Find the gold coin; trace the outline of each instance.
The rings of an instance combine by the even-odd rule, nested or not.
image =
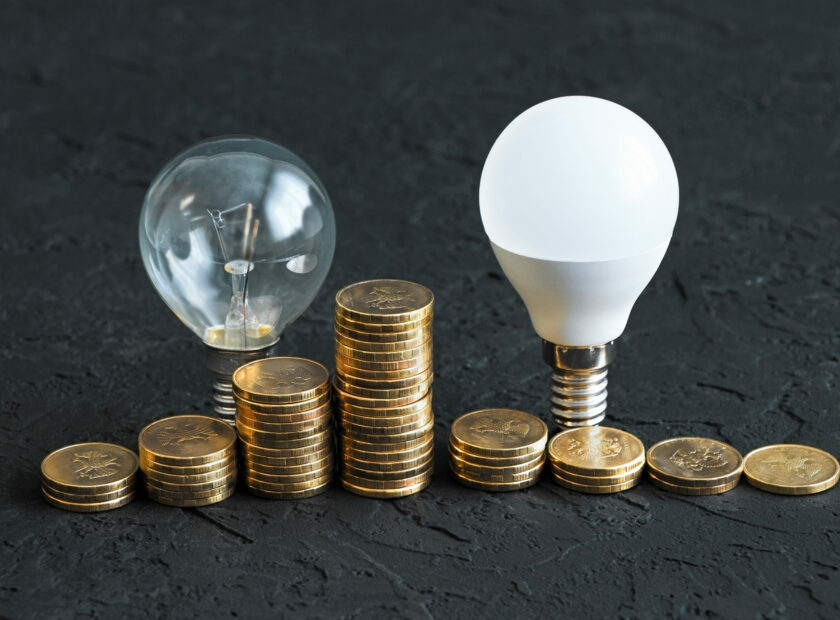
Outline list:
[[[432,373],[432,361],[430,356],[424,365],[413,365],[406,368],[378,370],[379,369],[361,369],[345,363],[343,358],[336,356],[336,374],[340,375],[346,379],[356,381],[364,380],[369,381],[394,381],[407,380],[415,378],[419,375],[428,375]]]
[[[299,491],[288,491],[284,492],[268,491],[251,487],[246,485],[246,489],[254,496],[266,499],[279,500],[286,500],[303,499],[315,496],[324,492],[331,487],[332,479],[319,486]]]
[[[357,442],[364,442],[379,445],[385,449],[399,449],[399,447],[412,447],[411,442],[423,440],[427,438],[429,433],[433,431],[434,423],[433,416],[425,426],[404,432],[396,433],[361,433],[354,429],[341,428],[343,438],[351,439]]]
[[[289,422],[300,421],[315,417],[321,413],[323,408],[331,403],[331,395],[329,391],[313,399],[289,404],[269,404],[252,402],[238,397],[235,400],[237,413],[244,412],[250,414],[281,416]]]
[[[398,441],[369,441],[352,436],[340,435],[340,440],[343,450],[350,450],[371,453],[401,453],[404,451],[424,446],[433,441],[433,432],[431,427],[429,432],[414,439]]]
[[[350,394],[336,387],[335,392],[335,398],[340,407],[347,405],[351,405],[368,409],[389,409],[412,404],[423,398],[427,392],[411,394],[407,396],[392,398],[370,398]]]
[[[368,462],[349,459],[343,460],[340,464],[340,469],[342,473],[347,473],[351,475],[366,479],[379,480],[400,480],[415,477],[428,471],[434,467],[434,455],[432,451],[427,458],[423,461],[416,462],[401,469],[383,469],[377,468],[375,462],[372,468],[368,468]]]
[[[190,499],[204,499],[210,497],[214,497],[226,491],[235,487],[238,478],[234,477],[230,482],[225,485],[209,489],[198,491],[175,491],[167,489],[162,489],[156,486],[146,484],[145,489],[147,495],[154,498],[163,497],[173,500]]]
[[[552,462],[566,471],[586,476],[600,477],[619,476],[637,469],[645,464],[645,452],[643,443],[634,435],[618,429],[601,426],[571,428],[556,434],[548,444],[548,456]]]
[[[191,495],[204,492],[218,492],[219,488],[227,486],[236,480],[238,476],[238,469],[234,469],[233,471],[218,479],[205,482],[187,483],[174,483],[166,481],[147,475],[145,478],[145,485],[147,489],[151,487],[155,490],[163,493]]]
[[[139,436],[139,449],[142,460],[177,466],[200,465],[220,459],[235,451],[236,433],[230,425],[218,419],[200,415],[180,415],[161,419],[151,423],[142,429]]]
[[[376,363],[415,362],[419,359],[430,356],[433,348],[432,340],[428,340],[423,343],[413,348],[395,351],[371,351],[356,349],[347,346],[336,340],[335,347],[336,355],[341,357],[350,361],[350,365],[354,365],[358,362],[367,363]]]
[[[298,424],[315,423],[332,413],[332,405],[331,401],[327,401],[313,409],[305,412],[291,414],[275,413],[267,413],[255,410],[247,406],[237,406],[236,417],[251,421],[258,423],[277,424]],[[249,425],[254,425],[249,422]]]
[[[483,409],[462,415],[454,421],[451,428],[450,443],[464,452],[481,456],[496,456],[508,458],[516,456],[540,454],[544,452],[547,439],[548,429],[545,423],[535,416],[524,412],[510,409]]]
[[[431,373],[426,381],[408,387],[392,389],[375,389],[357,385],[342,378],[340,374],[335,375],[335,385],[346,394],[356,397],[367,398],[377,400],[383,400],[404,399],[409,397],[420,398],[431,388],[432,378]]]
[[[413,485],[396,489],[373,489],[366,486],[360,486],[342,478],[339,478],[340,483],[344,489],[350,492],[363,497],[381,499],[395,499],[415,494],[423,490],[430,485],[433,476],[429,475]]]
[[[371,342],[367,340],[360,340],[348,336],[337,329],[335,331],[335,342],[348,349],[358,352],[380,353],[399,352],[415,349],[426,345],[431,346],[432,342],[431,336],[423,335],[414,339],[408,339],[392,342]]]
[[[650,481],[656,486],[662,489],[673,493],[685,495],[700,496],[714,495],[723,493],[735,488],[739,482],[739,478],[732,479],[724,483],[711,486],[683,486],[670,483],[659,478],[650,471],[648,473]]]
[[[402,471],[416,467],[433,459],[434,455],[434,447],[431,443],[424,451],[400,460],[384,461],[379,461],[363,459],[356,454],[349,452],[343,454],[342,462],[347,463],[351,463],[357,468],[372,472],[381,472]]]
[[[41,464],[41,477],[51,488],[73,494],[90,494],[95,495],[123,489],[134,481],[138,467],[138,458],[134,452],[118,445],[99,442],[92,442],[70,445],[52,452],[44,458]]]
[[[290,450],[302,448],[308,448],[319,445],[331,438],[332,434],[332,426],[328,425],[318,432],[311,433],[306,436],[293,439],[287,439],[279,434],[269,433],[262,433],[238,423],[237,429],[241,438],[253,447],[269,448],[283,450]],[[295,454],[289,454],[289,456],[295,456]]]
[[[566,488],[571,490],[589,494],[610,494],[620,492],[637,486],[641,478],[641,474],[624,482],[620,483],[603,485],[591,485],[578,483],[561,477],[554,473],[554,479],[556,483]]]
[[[323,458],[306,463],[297,465],[276,465],[253,462],[243,463],[245,472],[251,472],[272,475],[297,475],[328,468],[332,468],[335,462],[335,456],[331,451]]]
[[[125,505],[132,501],[134,497],[134,491],[122,497],[101,502],[76,502],[63,500],[54,496],[48,491],[42,488],[42,495],[47,502],[53,506],[65,510],[75,512],[100,512],[114,509]]]
[[[160,472],[152,468],[143,470],[147,479],[151,478],[158,481],[171,484],[200,484],[213,482],[223,479],[237,471],[237,465],[236,460],[232,460],[228,465],[213,472],[198,474],[182,475],[184,474],[172,474],[164,472]]]
[[[344,374],[368,376],[358,371],[375,371],[380,372],[409,371],[405,376],[410,376],[425,371],[432,363],[432,354],[430,350],[408,359],[395,361],[369,361],[347,357],[336,350],[335,361],[339,373]]]
[[[651,446],[647,453],[647,467],[658,480],[678,486],[712,487],[725,484],[733,480],[739,479],[743,468],[743,459],[738,451],[728,444],[711,439],[695,437],[678,437],[661,441]]]
[[[407,281],[391,279],[380,279],[355,283],[341,289],[336,295],[336,314],[354,321],[387,324],[403,323],[422,320],[432,314],[434,298],[432,291],[421,285]]]
[[[321,486],[332,481],[333,477],[333,473],[331,469],[329,472],[319,478],[299,482],[289,483],[274,483],[257,480],[253,478],[247,478],[244,480],[246,485],[249,489],[256,489],[264,491],[285,492],[290,492],[301,491]]]
[[[189,507],[199,507],[214,504],[222,501],[233,495],[235,491],[235,485],[230,486],[215,494],[202,497],[175,497],[147,490],[147,496],[158,503],[171,506],[184,508]]]
[[[342,337],[350,341],[355,341],[372,344],[396,344],[410,342],[415,342],[419,343],[431,338],[433,333],[431,321],[419,327],[402,331],[381,333],[365,331],[361,331],[347,326],[342,323],[336,322],[334,328],[337,337]],[[364,348],[366,347],[360,346],[356,348]]]
[[[523,463],[515,465],[499,466],[492,466],[477,464],[467,459],[462,458],[450,451],[450,465],[459,471],[477,479],[495,479],[495,477],[501,477],[526,474],[533,475],[535,468],[542,468],[545,462],[545,458],[544,454],[539,454],[532,459]]]
[[[373,462],[380,463],[384,466],[387,464],[397,464],[418,458],[428,452],[435,445],[433,436],[422,443],[414,447],[406,449],[391,451],[380,451],[361,450],[355,447],[348,447],[342,443],[341,450],[341,454],[345,459],[350,458],[367,462]]]
[[[340,313],[335,313],[335,324],[359,332],[372,336],[380,334],[386,335],[391,334],[403,334],[420,329],[431,329],[433,321],[433,311],[428,316],[416,321],[412,321],[400,323],[376,323],[357,321],[348,318]]]
[[[381,391],[408,388],[433,381],[433,374],[430,368],[419,374],[400,379],[386,380],[369,379],[361,378],[351,375],[343,374],[340,370],[336,372],[336,377],[341,379],[341,382],[361,388]]]
[[[519,490],[531,487],[538,483],[541,476],[537,475],[532,478],[514,482],[488,482],[468,477],[450,468],[450,472],[456,480],[465,486],[480,490],[492,492],[506,492]]]
[[[480,466],[503,467],[519,465],[531,462],[542,457],[546,453],[542,452],[538,452],[510,457],[486,456],[481,456],[465,452],[450,442],[448,446],[450,454]]]
[[[352,419],[343,416],[340,421],[340,429],[347,435],[360,437],[386,435],[390,436],[397,435],[402,435],[424,429],[435,420],[431,409],[423,414],[410,418],[403,424],[388,426],[380,424],[373,426],[365,424],[360,424],[355,421],[359,418]],[[383,418],[386,420],[400,422],[400,418]]]
[[[262,436],[279,441],[286,440],[305,439],[332,427],[332,413],[305,423],[300,423],[291,425],[262,423],[250,424],[248,418],[238,417],[235,422],[240,435],[247,434]]]
[[[592,486],[605,486],[623,483],[639,477],[644,469],[644,464],[637,469],[626,473],[613,476],[586,476],[571,472],[552,464],[552,473],[556,476],[575,483]]]
[[[793,444],[778,444],[759,448],[749,453],[744,460],[744,475],[750,484],[760,489],[777,494],[794,495],[801,495],[818,493],[831,488],[838,482],[840,467],[836,458],[827,452],[808,446]]]
[[[45,481],[42,485],[42,491],[47,493],[54,498],[63,501],[78,503],[100,503],[122,498],[135,493],[137,487],[134,483],[122,489],[98,494],[80,494],[70,493],[50,487]]]
[[[213,473],[226,468],[230,466],[236,462],[236,455],[235,451],[231,451],[229,455],[216,461],[212,461],[203,465],[187,466],[180,466],[168,465],[156,462],[143,457],[140,458],[140,467],[143,471],[150,469],[165,474],[179,476],[188,476]]]
[[[261,472],[263,471],[249,470],[243,473],[243,477],[246,482],[254,481],[258,483],[281,484],[295,484],[307,482],[314,480],[320,480],[327,476],[331,476],[335,470],[331,462],[328,466],[318,470],[296,474],[276,474]]]
[[[433,465],[415,476],[389,480],[379,480],[353,474],[345,470],[340,471],[340,477],[342,481],[348,482],[360,488],[385,490],[390,489],[397,489],[415,486],[427,478],[430,478],[433,472]]]
[[[279,468],[288,467],[300,467],[323,460],[334,455],[335,450],[333,445],[330,443],[325,445],[319,450],[303,456],[285,457],[270,457],[257,455],[249,453],[245,450],[242,451],[241,456],[242,463],[249,467],[259,466],[264,467],[275,467]]]
[[[296,357],[274,357],[256,360],[239,367],[233,374],[233,392],[237,397],[250,401],[269,404],[292,404],[315,399],[329,392],[329,373],[323,365],[308,359]]]
[[[267,447],[254,445],[240,438],[240,447],[244,457],[251,458],[255,458],[286,459],[312,457],[312,455],[320,453],[327,450],[332,450],[334,445],[333,440],[333,433],[327,432],[320,440],[308,445],[293,448],[287,447]]]
[[[395,417],[411,415],[431,408],[432,400],[432,392],[431,390],[426,394],[412,402],[403,405],[386,407],[381,407],[358,405],[351,402],[343,401],[337,401],[337,408],[339,412],[339,418],[348,413],[360,416],[371,417]]]
[[[449,464],[451,470],[458,473],[459,475],[483,482],[504,483],[518,482],[539,477],[544,467],[545,461],[544,458],[538,461],[536,465],[529,469],[515,473],[504,473],[497,471],[499,468],[478,468],[467,466],[451,458]]]
[[[420,425],[427,423],[430,417],[433,415],[431,406],[422,410],[405,415],[391,416],[382,415],[380,416],[369,416],[359,415],[343,411],[340,411],[339,422],[356,425],[364,427],[379,427],[392,429],[409,424]]]

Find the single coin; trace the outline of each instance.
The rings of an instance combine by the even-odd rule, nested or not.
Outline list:
[[[189,498],[173,497],[147,490],[147,496],[158,503],[182,508],[206,506],[220,502],[228,498],[234,494],[235,490],[235,484],[216,494],[203,497]]]
[[[50,494],[50,492],[42,488],[42,495],[47,502],[53,506],[65,510],[75,512],[100,512],[114,509],[125,505],[132,501],[134,497],[133,491],[122,497],[102,502],[75,502],[63,500]]]
[[[41,476],[43,481],[49,484],[51,488],[73,494],[90,494],[95,495],[123,489],[135,479],[138,468],[138,458],[134,452],[118,445],[99,442],[91,442],[71,445],[54,451],[45,457],[41,464]]]
[[[462,451],[480,456],[496,456],[508,458],[523,455],[535,455],[544,452],[548,433],[548,429],[545,423],[535,416],[524,412],[510,409],[483,409],[462,415],[453,422],[451,429],[450,442]]]
[[[270,447],[258,446],[248,442],[240,437],[240,449],[245,457],[252,458],[291,459],[305,457],[315,458],[314,455],[334,448],[334,437],[332,432],[325,432],[323,438],[310,445],[292,448],[288,447]]]
[[[450,472],[455,479],[460,483],[465,486],[476,489],[491,492],[507,492],[519,490],[531,487],[538,483],[540,476],[538,475],[530,479],[527,479],[516,482],[507,482],[501,483],[484,481],[468,477],[450,468]]]
[[[139,450],[144,460],[169,465],[200,465],[217,460],[235,451],[236,433],[229,425],[218,419],[200,415],[180,415],[161,419],[151,423],[142,429],[139,436]]]
[[[548,444],[548,456],[552,462],[566,471],[586,476],[601,477],[619,476],[636,470],[645,464],[645,451],[643,443],[636,436],[618,429],[602,426],[577,427],[563,431],[555,435]]]
[[[408,339],[392,342],[373,342],[366,340],[356,339],[348,336],[337,329],[335,331],[335,342],[353,351],[377,353],[398,352],[414,349],[421,347],[427,344],[431,346],[432,340],[429,336],[423,335],[413,339]]]
[[[432,373],[432,361],[430,356],[424,367],[421,365],[412,365],[406,368],[385,370],[369,369],[363,369],[357,368],[343,362],[342,358],[336,356],[336,373],[343,377],[351,379],[355,381],[361,380],[380,381],[397,381],[411,379],[420,375],[428,375]]]
[[[252,488],[246,484],[246,489],[253,495],[264,499],[281,500],[292,500],[309,498],[321,494],[330,488],[332,481],[331,480],[318,487],[314,487],[299,491],[289,491],[283,492],[269,491],[257,488]]]
[[[381,407],[362,406],[346,401],[336,401],[336,407],[340,418],[346,413],[368,417],[396,417],[414,414],[431,408],[432,402],[432,391],[430,391],[418,399],[407,404],[397,406]]]
[[[54,498],[63,501],[78,503],[100,503],[122,498],[129,495],[134,495],[137,486],[133,483],[125,488],[114,491],[98,494],[80,494],[68,493],[61,490],[50,487],[46,482],[42,482],[42,490]]]
[[[381,499],[395,499],[415,494],[425,489],[431,484],[432,476],[430,475],[421,479],[413,485],[395,489],[378,489],[370,488],[364,485],[358,485],[346,479],[339,477],[340,483],[344,489],[350,492],[363,497]]]
[[[336,376],[344,383],[358,387],[381,391],[386,390],[402,389],[416,386],[420,384],[431,383],[434,377],[430,367],[419,374],[400,379],[390,380],[382,380],[361,378],[351,375],[344,374],[340,371],[337,371]]]
[[[408,397],[413,397],[416,399],[426,394],[431,387],[432,381],[431,373],[426,381],[408,387],[391,389],[375,389],[357,385],[342,378],[338,373],[335,378],[335,385],[345,393],[353,396],[377,400],[383,400],[404,399]]]
[[[333,453],[329,453],[323,458],[299,465],[274,465],[255,462],[243,462],[243,471],[248,472],[261,473],[271,475],[297,475],[328,468],[332,468],[335,462],[335,457]]]
[[[493,477],[502,477],[514,475],[533,475],[535,469],[543,466],[545,462],[545,454],[538,454],[532,459],[521,464],[504,466],[493,466],[478,464],[457,455],[450,451],[450,465],[466,475],[480,479],[496,479]]]
[[[641,478],[641,474],[631,479],[621,483],[602,485],[595,485],[581,484],[561,477],[554,473],[554,479],[556,483],[566,488],[571,490],[589,494],[610,494],[620,492],[637,486]]]
[[[661,441],[651,446],[647,453],[647,465],[650,472],[659,480],[678,486],[686,486],[709,487],[723,485],[733,480],[739,479],[743,468],[743,459],[738,451],[730,445],[712,439],[695,437],[678,437]]]
[[[401,331],[381,333],[366,331],[362,331],[348,327],[342,323],[336,322],[334,328],[337,338],[340,337],[347,339],[352,342],[355,341],[373,344],[379,344],[415,342],[420,343],[431,338],[433,333],[431,321],[418,328]]]
[[[274,357],[256,360],[239,367],[233,374],[233,392],[238,397],[250,401],[269,404],[291,404],[316,399],[329,391],[329,373],[323,365],[308,359],[296,357]]]
[[[376,480],[363,476],[355,475],[345,470],[340,470],[340,478],[344,481],[348,482],[361,488],[374,489],[395,489],[411,487],[421,482],[427,478],[430,478],[433,472],[433,467],[428,467],[423,473],[410,477],[391,480]]]
[[[840,467],[836,458],[827,452],[808,446],[793,444],[778,444],[759,448],[751,452],[745,457],[744,475],[750,484],[760,489],[777,494],[792,495],[802,495],[818,493],[827,490],[837,484],[840,473]]]
[[[237,472],[237,463],[234,458],[224,467],[212,472],[200,474],[187,475],[179,474],[172,474],[164,472],[160,472],[152,468],[145,470],[145,476],[161,482],[172,484],[200,484],[209,483],[224,479],[228,476]]]
[[[371,444],[377,444],[386,449],[399,449],[403,448],[414,447],[412,442],[426,440],[429,433],[433,432],[434,424],[433,416],[425,426],[408,431],[399,433],[361,433],[354,429],[348,429],[341,426],[341,433],[344,438],[353,440],[357,442],[365,442]]]
[[[304,412],[292,414],[280,414],[259,412],[247,407],[237,407],[236,417],[240,418],[247,421],[248,425],[253,426],[256,424],[281,424],[288,425],[297,424],[310,425],[318,423],[323,420],[325,416],[331,415],[332,409],[332,402],[328,401],[311,410]]]
[[[354,321],[388,324],[403,323],[421,320],[431,315],[433,308],[434,296],[431,290],[424,286],[408,281],[392,279],[380,279],[355,283],[341,289],[336,295],[336,314]]]
[[[260,424],[259,426],[252,426],[248,424],[246,419],[240,417],[236,421],[237,430],[240,436],[254,436],[277,441],[281,441],[307,439],[324,431],[332,427],[332,416],[328,415],[318,419],[316,426],[302,425],[292,426],[280,425],[280,428],[290,428],[293,430],[282,431],[277,429],[277,425]]]
[[[720,494],[735,488],[739,482],[739,478],[732,479],[725,483],[709,486],[685,486],[672,484],[659,478],[649,470],[648,472],[649,478],[652,484],[664,490],[677,494],[697,496],[704,496]]]
[[[255,481],[259,483],[280,484],[295,484],[323,479],[325,476],[332,475],[334,471],[333,462],[321,469],[299,474],[272,474],[254,470],[250,470],[243,472],[243,478],[247,481]]]
[[[202,465],[188,466],[181,466],[167,465],[140,457],[140,465],[141,469],[146,470],[150,469],[167,475],[184,476],[189,476],[214,473],[229,467],[236,462],[236,451],[231,451],[228,456]]]
[[[320,487],[332,481],[333,477],[332,469],[322,477],[302,482],[281,484],[266,482],[252,478],[245,478],[245,484],[250,489],[256,489],[264,491],[285,492],[293,492],[306,490],[317,487]]]
[[[352,330],[373,336],[377,334],[403,334],[414,330],[427,328],[431,330],[433,322],[433,312],[427,316],[419,320],[400,323],[381,323],[354,321],[339,313],[335,313],[335,324],[345,327]]]
[[[423,398],[429,392],[416,393],[401,397],[393,398],[369,398],[355,395],[345,392],[336,386],[334,392],[337,403],[342,407],[346,404],[369,409],[389,409],[411,404]]]
[[[405,462],[409,462],[420,457],[433,448],[434,444],[434,438],[430,437],[423,443],[413,448],[391,451],[376,451],[362,450],[352,447],[348,447],[342,444],[340,451],[341,456],[346,459],[351,458],[361,461],[378,463],[385,467],[392,464],[396,466]]]
[[[172,494],[178,494],[191,495],[204,492],[218,492],[219,488],[227,486],[235,481],[238,476],[238,469],[234,469],[232,472],[219,479],[198,483],[173,483],[161,480],[147,475],[145,478],[145,485],[147,489],[152,487],[157,491]]]
[[[287,404],[268,404],[249,401],[237,397],[235,401],[237,414],[244,412],[250,414],[281,416],[288,418],[280,421],[294,422],[316,417],[323,411],[322,407],[329,406],[332,394],[328,391],[313,399]]]
[[[591,486],[606,486],[620,484],[639,477],[644,469],[644,462],[640,467],[635,470],[626,473],[613,476],[586,476],[571,472],[552,464],[551,467],[554,475],[574,483]]]
[[[462,450],[450,442],[448,446],[450,455],[454,455],[461,459],[480,466],[503,467],[519,465],[536,461],[543,457],[544,452],[538,452],[510,457],[486,456],[479,456]]]
[[[431,406],[422,410],[405,415],[390,416],[388,415],[379,415],[373,416],[359,415],[341,410],[338,419],[341,424],[347,423],[364,427],[377,427],[393,429],[410,424],[419,425],[426,424],[433,414]]]
[[[382,440],[369,441],[357,438],[358,437],[340,434],[340,441],[343,452],[349,450],[371,453],[399,453],[426,445],[433,441],[433,426],[428,432],[414,439],[399,441],[380,441]]]

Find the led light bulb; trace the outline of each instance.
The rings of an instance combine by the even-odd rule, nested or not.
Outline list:
[[[594,425],[603,420],[607,405],[607,366],[614,357],[614,341],[623,331],[634,303],[656,271],[669,244],[677,216],[679,198],[678,181],[673,162],[661,138],[642,118],[618,104],[592,97],[572,96],[548,100],[523,112],[504,129],[491,148],[482,171],[479,193],[481,218],[499,264],[525,304],[536,332],[543,338],[543,357],[553,367],[552,414],[559,425],[567,427]]]
[[[244,362],[270,355],[283,330],[308,307],[323,282],[331,264],[335,243],[335,223],[331,202],[323,185],[307,164],[286,148],[258,138],[233,136],[208,140],[197,144],[180,153],[161,170],[148,189],[140,216],[139,235],[142,258],[153,285],[174,314],[207,345],[207,364],[214,376],[214,405],[216,413],[232,423],[235,410],[231,382],[232,372]]]

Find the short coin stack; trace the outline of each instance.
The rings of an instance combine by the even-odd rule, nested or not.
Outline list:
[[[255,361],[239,367],[233,374],[233,391],[236,403],[235,423],[240,439],[240,453],[244,483],[252,494],[269,499],[298,499],[314,496],[326,490],[332,482],[334,469],[334,448],[329,373],[324,366],[311,360],[295,357],[275,357]]]
[[[157,420],[143,428],[139,436],[140,467],[145,475],[145,488],[148,496],[159,503],[181,507],[192,507],[209,505],[222,501],[234,493],[237,477],[236,444],[236,434],[229,424],[219,419],[200,415],[179,415]]]
[[[620,492],[636,486],[641,479],[645,464],[645,449],[643,443],[634,435],[618,429],[601,426],[575,428],[560,432],[552,438],[548,445],[548,454],[555,480],[560,485],[571,490],[592,494],[606,494]]]
[[[450,469],[455,478],[464,485],[487,491],[511,491],[530,487],[537,483],[545,462],[545,449],[548,436],[548,428],[542,420],[528,413],[507,409],[484,409],[462,415],[452,424],[449,447]]]
[[[340,451],[340,480],[345,489],[362,496],[380,498],[400,497],[419,492],[431,482],[433,470],[434,417],[432,410],[432,325],[434,296],[428,288],[411,282],[384,279],[357,283],[344,288],[336,294],[335,337],[336,360],[335,393],[338,412]]]
[[[674,493],[686,495],[713,495],[731,490],[738,484],[744,465],[744,460],[736,449],[725,443],[711,439],[695,437],[677,437],[661,441],[651,446],[647,454],[647,463],[649,479],[655,486]]]
[[[747,454],[744,460],[744,476],[749,484],[768,492],[786,495],[804,495],[817,493],[830,489],[837,483],[840,476],[840,465],[835,457],[828,453],[813,447],[794,444],[778,444],[759,448]]]
[[[93,442],[71,445],[50,453],[41,463],[41,487],[43,496],[48,503],[61,509],[77,512],[99,512],[120,507],[130,502],[135,497],[138,462],[135,453],[121,446],[107,443]]]

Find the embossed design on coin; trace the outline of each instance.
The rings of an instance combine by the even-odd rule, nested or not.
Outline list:
[[[299,366],[282,369],[267,369],[261,376],[257,376],[253,381],[254,387],[268,390],[278,386],[301,386],[306,385],[312,378],[312,372],[305,368]]]
[[[577,457],[599,457],[608,458],[616,456],[620,454],[622,450],[621,442],[619,437],[611,436],[607,436],[596,442],[585,442],[575,438],[570,439],[567,449],[567,453]]]
[[[389,310],[408,309],[410,306],[408,302],[415,302],[414,296],[409,293],[407,289],[393,286],[376,286],[368,294],[365,301],[370,308],[381,310]]]
[[[705,470],[726,466],[728,462],[719,448],[714,446],[707,446],[690,450],[677,449],[668,459],[678,467],[691,470],[695,472],[701,472]]]
[[[816,477],[822,470],[822,466],[812,459],[802,455],[795,455],[775,454],[772,453],[758,463],[758,465],[762,470],[778,474],[786,474],[806,480],[810,480]]]
[[[543,451],[547,438],[548,429],[544,422],[538,418],[525,412],[507,409],[484,409],[462,415],[452,423],[450,441],[455,447],[468,453],[486,456],[505,456],[532,455]]]
[[[198,421],[189,420],[165,426],[157,433],[157,438],[162,446],[172,446],[194,441],[201,441],[206,442],[217,436],[215,430],[211,427],[210,423],[202,420]]]
[[[83,452],[73,454],[73,463],[78,465],[74,472],[79,478],[83,479],[94,480],[111,476],[118,472],[119,466],[119,459],[115,456],[104,451],[94,449]]]
[[[745,458],[744,474],[750,484],[766,491],[789,495],[801,495],[817,493],[833,487],[840,477],[840,464],[835,457],[824,451],[808,446],[792,444],[781,444],[762,447],[752,451]]]
[[[600,426],[572,428],[556,434],[548,444],[548,454],[555,471],[562,472],[561,477],[568,479],[567,474],[597,478],[617,478],[631,473],[638,474],[644,465],[644,445],[637,437],[619,429]]]
[[[519,419],[500,419],[487,416],[476,419],[469,427],[469,430],[478,434],[486,435],[487,434],[498,436],[502,443],[507,443],[516,442],[526,437],[530,429],[530,424],[523,420]]]

